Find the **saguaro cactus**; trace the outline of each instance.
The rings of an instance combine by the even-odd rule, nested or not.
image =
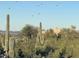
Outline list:
[[[42,26],[42,23],[40,21],[40,32],[39,30],[40,36],[39,35],[40,39],[38,40],[40,40],[40,44],[42,44],[43,46],[44,42],[44,38]]]
[[[15,39],[17,38],[13,37],[10,37],[9,42],[9,56],[10,58],[14,58],[15,56]]]
[[[6,33],[5,38],[5,47],[6,55],[9,56],[9,29],[10,31],[9,27],[10,27],[9,21],[10,21],[9,17],[10,18],[8,13],[7,18],[6,27],[6,31],[5,35]]]
[[[42,33],[42,23],[40,21],[40,27],[38,28],[38,32],[36,41],[36,45],[34,46],[39,47],[44,44],[43,40],[44,41]]]
[[[42,23],[40,21],[40,32],[39,30],[40,36],[40,44],[42,40]]]

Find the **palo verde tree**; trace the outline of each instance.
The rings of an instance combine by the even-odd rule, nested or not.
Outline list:
[[[32,37],[36,37],[37,33],[37,28],[31,25],[27,25],[29,24],[25,25],[21,31],[21,34],[24,36],[31,38]]]
[[[19,48],[22,49],[23,53],[24,53],[25,57],[30,56],[34,50],[36,39],[35,39],[37,36],[37,32],[38,32],[36,27],[35,27],[31,25],[28,25],[28,24],[24,26],[20,32],[20,36],[22,36],[22,38],[20,38],[24,40],[20,40],[19,40],[16,45],[17,45],[17,51]]]

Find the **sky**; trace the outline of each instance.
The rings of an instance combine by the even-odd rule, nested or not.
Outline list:
[[[70,27],[68,26],[72,25],[76,26],[79,30],[79,1],[74,2],[76,1],[0,1],[0,30],[6,30],[6,17],[8,13],[10,16],[10,30],[13,31],[19,31],[27,24],[28,24],[38,27],[40,22],[42,22],[43,26],[44,29],[48,29],[56,27],[62,28],[65,27]]]

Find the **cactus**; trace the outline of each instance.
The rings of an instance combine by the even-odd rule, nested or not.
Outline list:
[[[5,47],[6,55],[9,56],[9,15],[8,13],[7,18],[6,29],[5,40]]]

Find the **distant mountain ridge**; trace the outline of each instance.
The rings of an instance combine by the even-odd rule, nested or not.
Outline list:
[[[10,35],[18,35],[20,32],[21,31],[10,31]],[[0,30],[0,34],[5,34],[6,32],[7,31]]]

